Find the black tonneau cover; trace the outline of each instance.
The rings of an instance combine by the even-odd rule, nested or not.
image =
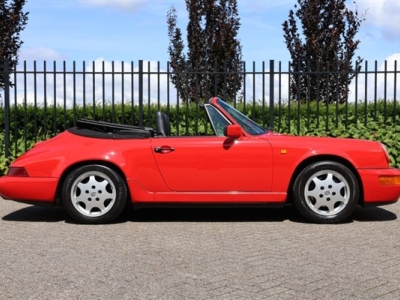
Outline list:
[[[108,122],[83,119],[78,119],[76,123],[76,127],[73,127],[67,130],[72,133],[83,136],[95,138],[112,139],[139,139],[148,138],[154,135],[154,130],[149,127],[144,127],[129,125],[117,124]]]

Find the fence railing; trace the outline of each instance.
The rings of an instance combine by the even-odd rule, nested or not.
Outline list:
[[[26,139],[28,130],[33,130],[36,137],[40,129],[45,136],[59,131],[57,122],[62,122],[65,129],[79,118],[96,116],[101,119],[127,124],[146,125],[153,117],[151,110],[152,106],[168,111],[173,107],[187,107],[191,105],[180,96],[171,79],[171,75],[175,74],[168,62],[164,67],[159,63],[139,60],[137,64],[133,62],[117,62],[95,61],[89,63],[45,62],[23,62],[14,70],[9,70],[7,60],[4,60],[4,69],[0,71],[4,80],[4,88],[0,93],[0,109],[4,111],[3,115],[4,123],[0,130],[4,132],[4,146],[6,158],[10,155],[9,151],[12,142],[16,143],[21,137]],[[284,65],[271,59],[268,63],[263,62],[257,66],[254,61],[250,66],[244,63],[236,75],[241,88],[235,94],[227,95],[224,88],[211,90],[203,97],[219,96],[227,99],[251,117],[255,118],[255,107],[261,107],[263,114],[258,120],[261,125],[281,131],[285,121],[289,123],[285,130],[300,132],[301,126],[300,117],[323,119],[334,113],[336,118],[332,125],[325,121],[323,126],[338,126],[339,119],[344,119],[339,114],[344,113],[347,125],[348,105],[354,104],[356,115],[351,117],[365,122],[371,117],[367,106],[372,105],[377,109],[378,104],[383,103],[386,117],[386,108],[388,104],[396,106],[398,102],[397,97],[400,87],[396,61],[385,62],[381,66],[375,61],[372,68],[366,61],[348,87],[349,91],[344,102],[326,105],[317,99],[297,99],[290,95],[291,78],[301,74],[291,71],[289,63]],[[194,73],[216,81],[228,74],[223,72],[202,73],[196,70],[186,70],[187,74]],[[314,70],[300,75],[313,76],[325,76],[327,72],[318,72]],[[317,102],[317,115],[309,113],[313,102]],[[288,116],[284,121],[282,117],[284,109]],[[301,107],[305,102],[308,106],[304,112]],[[18,106],[23,114],[15,112]],[[396,121],[395,108],[392,116]],[[33,117],[34,125],[28,123]],[[111,117],[109,111],[106,107],[111,108]],[[24,148],[28,147],[25,140]]]

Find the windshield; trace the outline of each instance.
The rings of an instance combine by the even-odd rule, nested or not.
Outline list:
[[[230,114],[230,115],[235,121],[238,124],[248,133],[252,135],[257,135],[262,134],[266,132],[266,130],[237,110],[222,100],[218,98],[217,102],[224,110]]]

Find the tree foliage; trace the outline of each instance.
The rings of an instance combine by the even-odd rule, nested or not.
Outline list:
[[[323,100],[328,103],[345,101],[348,95],[348,86],[361,68],[362,59],[358,56],[354,65],[352,61],[360,42],[355,37],[364,18],[359,16],[357,10],[353,11],[346,7],[345,0],[298,0],[294,7],[296,11],[290,10],[289,19],[282,24],[286,44],[291,56],[290,68],[292,73],[290,79],[290,98],[298,100]],[[299,32],[301,24],[302,36]],[[312,75],[308,72],[318,72]]]
[[[0,89],[4,89],[4,59],[8,59],[8,63],[9,70],[14,69],[18,61],[18,52],[23,42],[20,40],[20,33],[26,26],[28,18],[28,12],[24,13],[23,10],[26,0],[0,0]]]
[[[236,38],[240,25],[236,0],[186,0],[186,7],[189,14],[189,19],[187,27],[187,44],[188,52],[184,54],[184,45],[181,29],[177,27],[177,10],[172,6],[167,15],[168,33],[170,41],[168,49],[170,57],[170,66],[172,70],[171,80],[177,89],[181,100],[194,102],[211,96],[218,95],[227,99],[234,99],[241,88],[242,80],[242,58],[240,41]]]

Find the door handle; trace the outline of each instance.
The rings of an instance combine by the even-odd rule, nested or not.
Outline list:
[[[175,149],[171,147],[167,146],[161,146],[163,147],[158,147],[154,148],[154,151],[157,153],[167,153],[175,151]]]

